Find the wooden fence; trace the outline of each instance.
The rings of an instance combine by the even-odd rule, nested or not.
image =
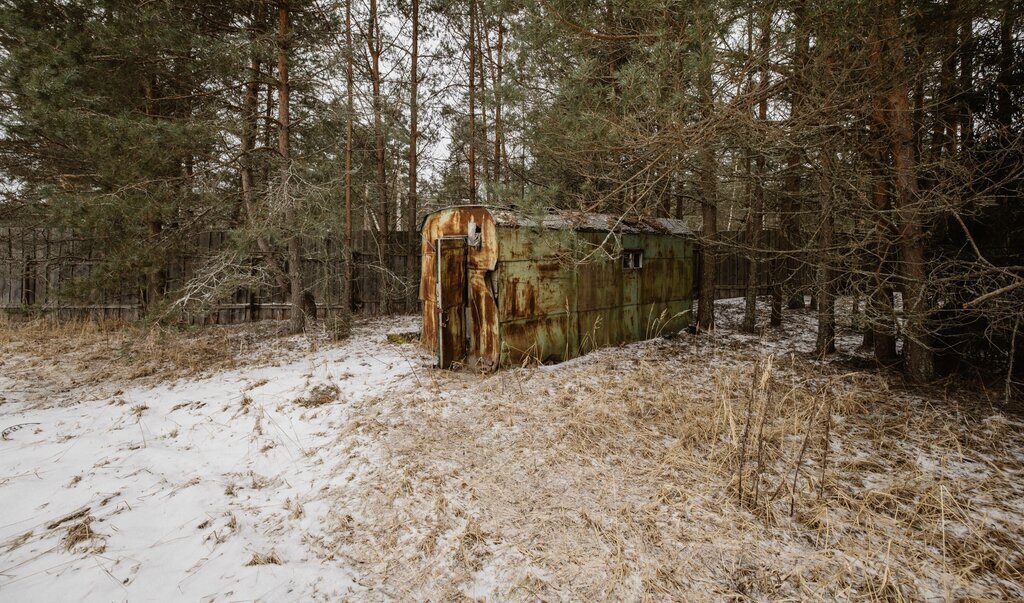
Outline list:
[[[10,315],[45,313],[68,319],[81,318],[135,320],[141,316],[144,284],[105,275],[103,257],[87,241],[69,232],[55,229],[0,227],[0,312]],[[378,245],[375,233],[361,232],[354,235],[353,303],[357,311],[368,313],[416,313],[419,307],[418,297],[420,237],[418,233],[392,232],[390,239],[390,258],[386,271],[377,265]],[[302,274],[320,314],[340,308],[343,271],[341,246],[335,239],[305,240]],[[276,287],[241,287],[203,316],[202,322],[220,324],[287,318],[290,306],[284,294]],[[167,291],[177,291],[195,277],[214,256],[230,247],[229,233],[215,231],[200,234],[186,246],[187,252],[176,254],[164,267]],[[248,268],[255,272],[261,261],[258,257],[248,260]]]
[[[105,268],[101,256],[87,241],[63,230],[10,227],[0,227],[0,313],[50,313],[62,318],[138,319],[141,315],[143,282],[131,283],[99,272]],[[358,312],[374,314],[419,312],[420,233],[399,231],[390,234],[390,259],[386,271],[377,264],[378,242],[374,232],[359,232],[354,238],[353,303]],[[340,246],[336,240],[321,239],[304,242],[303,277],[321,314],[340,308],[343,269]],[[202,322],[221,324],[287,318],[291,305],[278,287],[240,287],[226,299],[203,315]],[[201,233],[165,266],[167,290],[176,291],[193,279],[212,257],[230,247],[228,232]],[[746,291],[749,262],[744,231],[720,232],[722,246],[717,260],[716,299],[744,296]],[[768,295],[775,274],[773,262],[762,262],[759,277],[759,295]],[[777,232],[763,230],[761,248],[773,249],[777,242]],[[262,260],[253,257],[248,266],[254,272]],[[111,288],[110,280],[119,283]]]
[[[716,262],[716,274],[715,299],[725,299],[745,296],[747,290],[750,265],[748,252],[749,247],[745,230],[738,231],[720,231],[718,236],[721,246]],[[768,295],[775,276],[775,261],[764,261],[760,263],[758,275],[758,295]],[[765,230],[761,234],[760,247],[764,249],[775,249],[778,239],[776,231]]]

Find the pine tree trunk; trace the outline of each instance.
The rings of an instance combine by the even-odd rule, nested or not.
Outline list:
[[[697,324],[698,329],[708,331],[715,327],[714,301],[715,297],[717,249],[717,166],[715,154],[710,142],[710,136],[704,136],[705,141],[699,152],[702,225],[701,279],[698,303]],[[713,82],[711,62],[702,67],[699,81],[702,117],[709,128],[713,110]]]
[[[749,256],[747,263],[747,280],[745,290],[745,297],[744,318],[740,330],[747,333],[754,333],[756,329],[757,310],[756,303],[759,285],[759,266],[758,257],[761,211],[758,194],[754,189],[756,184],[751,189],[748,212],[745,227],[745,235]],[[753,177],[751,156],[752,152],[748,147],[746,151],[747,156],[744,161],[748,179]]]
[[[351,10],[353,0],[346,0],[345,24],[346,38],[346,102],[347,114],[346,121],[344,213],[344,235],[343,250],[344,280],[342,290],[342,315],[346,318],[352,313],[353,293],[353,263],[354,259],[353,248],[352,199],[352,166],[354,123],[354,52],[351,31]]]
[[[257,30],[265,25],[265,15],[262,4],[258,4],[250,34],[251,54],[249,69],[250,73],[245,88],[245,94],[242,105],[242,121],[240,175],[243,202],[245,206],[248,227],[255,233],[258,229],[256,222],[258,211],[255,193],[255,171],[253,167],[253,153],[255,149],[258,134],[259,108],[259,80],[261,65],[257,48]],[[282,294],[289,295],[291,286],[288,276],[278,262],[273,249],[264,236],[256,234],[255,241],[260,252]]]
[[[419,110],[418,95],[419,23],[419,0],[411,0],[411,29],[410,70],[410,116],[409,139],[408,194],[406,213],[407,232],[412,233],[418,230],[417,216],[418,210],[418,114]],[[416,274],[416,265],[417,259],[414,254],[403,251],[406,255],[406,274],[411,275]],[[415,303],[417,298],[407,295],[405,301]]]
[[[974,137],[974,127],[972,110],[970,104],[970,93],[973,89],[974,73],[974,49],[973,22],[970,16],[965,16],[961,24],[958,57],[960,66],[959,81],[959,141],[961,150],[968,150],[973,147]]]
[[[145,311],[149,311],[160,303],[166,286],[166,272],[162,266],[158,264],[149,269],[147,275],[147,283],[145,301]],[[145,111],[147,116],[154,117],[156,113],[154,85],[153,81],[147,81],[144,87],[144,93],[146,98]],[[151,246],[155,245],[156,241],[163,229],[163,225],[158,216],[153,216],[147,222],[147,229]]]
[[[959,4],[958,0],[951,0],[944,16],[945,20],[942,42],[944,57],[942,61],[939,82],[938,105],[934,110],[933,134],[929,163],[937,163],[944,157],[952,156],[955,151],[955,129],[956,111],[954,101],[955,87],[954,83],[957,53],[957,36],[958,24],[955,17]]]
[[[899,24],[899,2],[890,0],[887,4],[888,13],[885,17],[883,39],[888,41],[889,67],[896,77],[888,93],[888,128],[893,159],[895,216],[899,237],[900,271],[903,282],[903,308],[906,338],[905,349],[906,367],[909,377],[916,382],[929,382],[934,376],[933,357],[927,328],[928,310],[926,285],[927,277],[924,243],[924,229],[917,198],[918,192],[917,171],[913,143],[912,111],[908,101],[909,86],[904,61],[904,51]]]
[[[275,128],[269,127],[269,124],[275,123],[274,113],[275,111],[275,98],[277,94],[278,88],[274,71],[275,67],[275,63],[271,62],[267,65],[268,73],[268,80],[266,83],[263,112],[263,120],[268,126],[263,129],[263,147],[269,151],[272,146]],[[261,177],[263,182],[270,182],[271,176],[272,162],[266,161],[262,163]]]
[[[701,208],[702,218],[702,230],[703,246],[701,251],[700,282],[697,319],[697,327],[701,330],[710,330],[714,328],[715,322],[714,306],[716,279],[717,241],[717,208],[712,201],[704,201]],[[705,158],[705,162],[712,162],[715,160]]]
[[[476,115],[475,99],[476,57],[476,0],[470,0],[470,7],[469,42],[468,46],[469,58],[469,78],[468,91],[469,95],[468,136],[468,171],[469,203],[476,204],[476,125],[475,121]]]
[[[865,308],[866,326],[864,344],[872,347],[876,361],[885,367],[896,362],[896,346],[892,291],[889,283],[890,263],[889,242],[896,237],[886,216],[891,209],[886,151],[889,147],[885,131],[886,125],[886,98],[876,93],[872,99],[872,118],[870,126],[873,146],[872,161],[875,176],[872,186],[872,207],[874,215],[876,235],[870,246],[870,251],[878,263],[876,280],[869,293]],[[877,70],[882,70],[881,41],[874,41],[871,53],[870,66]]]
[[[741,326],[741,332],[752,333],[756,331],[756,310],[757,288],[759,275],[756,254],[756,246],[752,243],[755,236],[755,224],[758,219],[756,215],[755,206],[756,201],[752,183],[752,159],[753,151],[748,142],[743,149],[743,160],[745,180],[745,194],[748,204],[747,213],[745,221],[745,244],[748,255],[744,302],[744,316]],[[753,19],[748,17],[746,29],[748,62],[753,60]],[[738,94],[746,94],[749,98],[754,92],[751,80],[752,75],[746,78],[746,91],[742,91],[738,85]],[[748,115],[753,109],[752,105],[747,107]]]
[[[821,356],[835,353],[835,295],[836,282],[834,238],[835,225],[833,183],[835,161],[830,143],[826,142],[821,154],[821,173],[819,177],[821,191],[821,212],[818,229],[817,255],[818,259],[817,310],[817,334],[815,354]]]
[[[409,143],[409,173],[408,214],[407,223],[409,232],[415,231],[417,227],[417,162],[418,148],[417,144],[418,130],[418,64],[419,52],[418,48],[419,38],[419,0],[411,0],[411,27],[410,86],[410,120]]]
[[[804,291],[801,279],[801,261],[796,253],[802,246],[800,218],[801,207],[800,196],[801,192],[800,169],[803,154],[795,144],[787,154],[784,181],[784,191],[780,208],[780,248],[785,254],[783,259],[785,283],[782,288],[787,308],[792,310],[805,309]],[[799,121],[803,116],[803,108],[805,73],[809,52],[809,31],[806,14],[806,0],[798,0],[794,9],[794,25],[796,33],[796,46],[793,63],[793,74],[790,79],[791,96],[789,122],[791,135],[800,127]]]
[[[476,44],[475,49],[477,57],[476,61],[477,69],[477,80],[479,87],[479,95],[480,119],[476,127],[480,130],[479,137],[482,144],[480,160],[485,190],[485,199],[488,203],[492,202],[493,190],[491,183],[491,170],[487,131],[488,125],[486,96],[487,82],[483,49],[486,38],[486,15],[479,15],[480,8],[478,5],[476,22],[477,30],[475,34],[476,38]]]
[[[147,277],[147,286],[146,307],[147,311],[155,307],[161,302],[166,286],[166,272],[162,265],[158,264],[151,268]],[[147,226],[151,245],[155,245],[163,229],[163,225],[161,221],[157,219],[153,219],[149,221]]]
[[[290,196],[290,176],[291,168],[290,145],[290,87],[288,67],[288,52],[290,40],[289,21],[289,0],[279,0],[278,19],[278,124],[279,131],[278,148],[281,164],[281,197],[286,206],[285,220],[291,231],[288,240],[288,273],[290,284],[290,302],[291,306],[290,329],[291,333],[299,333],[305,328],[305,312],[303,302],[304,291],[301,274],[301,229],[294,201]]]
[[[751,208],[747,231],[747,242],[751,250],[748,275],[746,309],[743,329],[750,333],[756,331],[756,299],[760,285],[760,258],[762,243],[762,229],[765,195],[763,180],[766,166],[765,155],[762,151],[754,161]],[[765,10],[760,28],[761,32],[758,49],[760,68],[760,80],[758,86],[759,96],[757,119],[761,125],[767,124],[767,89],[769,81],[769,73],[767,63],[771,37],[771,11]],[[777,289],[772,287],[772,309],[771,324],[776,326],[781,323],[781,299],[777,294]],[[778,316],[775,315],[778,306]]]
[[[371,80],[373,92],[373,112],[375,147],[376,189],[378,205],[379,239],[377,244],[378,254],[378,293],[381,312],[387,314],[391,311],[388,272],[390,253],[390,209],[387,191],[385,145],[382,118],[382,110],[380,59],[383,47],[379,28],[378,7],[377,0],[370,0],[370,10],[367,40],[371,61]]]
[[[820,210],[817,231],[816,255],[818,280],[815,293],[817,316],[817,336],[815,350],[816,355],[823,356],[834,353],[836,328],[835,313],[837,251],[834,244],[835,230],[835,207],[834,180],[836,176],[836,158],[832,138],[834,134],[831,124],[835,109],[830,88],[833,78],[834,57],[826,55],[822,60],[822,77],[824,100],[822,111],[823,121],[818,125],[823,139],[820,146],[819,197]]]
[[[502,114],[502,100],[501,91],[503,70],[504,20],[499,14],[497,28],[497,39],[495,51],[496,59],[492,61],[492,86],[495,104],[494,115],[494,142],[493,171],[494,185],[497,186],[503,182],[503,176],[502,169],[504,160],[503,155],[504,148]],[[491,50],[489,45],[487,54],[491,55]]]

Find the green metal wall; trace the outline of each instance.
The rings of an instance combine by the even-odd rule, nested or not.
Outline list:
[[[658,234],[625,234],[614,237],[607,233],[498,227],[499,239],[497,273],[499,335],[502,347],[502,364],[517,364],[526,359],[554,362],[570,359],[598,347],[646,339],[681,330],[690,324],[694,278],[694,248],[692,238]],[[624,249],[643,250],[644,264],[640,269],[622,269],[619,253]]]

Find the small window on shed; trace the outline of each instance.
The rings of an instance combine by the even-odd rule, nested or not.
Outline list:
[[[623,269],[639,269],[643,267],[643,250],[624,250],[622,253],[622,265]]]

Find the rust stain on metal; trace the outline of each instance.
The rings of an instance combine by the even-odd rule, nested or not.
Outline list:
[[[487,272],[480,270],[471,270],[469,274],[469,305],[473,328],[469,334],[470,340],[470,350],[477,364],[482,368],[492,368],[496,366],[500,353],[500,344],[498,334],[497,304],[487,282]]]
[[[497,262],[498,254],[496,226],[488,210],[481,206],[468,206],[442,210],[426,216],[421,230],[422,238],[422,253],[426,255],[434,253],[434,241],[445,236],[466,236],[470,220],[479,226],[481,234],[481,245],[477,248],[470,248],[468,256],[468,268],[493,270]]]
[[[466,266],[466,241],[460,238],[444,237],[437,240],[435,254],[435,264],[437,268],[437,298],[436,302],[438,310],[438,357],[440,368],[448,368],[454,364],[464,362],[466,355],[466,332],[465,315],[467,287]]]
[[[534,317],[537,313],[537,290],[532,282],[514,277],[503,281],[504,286],[500,293],[500,305],[503,309],[503,317],[510,319]]]
[[[570,325],[569,314],[551,316],[543,316],[501,324],[501,335],[505,345],[506,353],[505,361],[510,364],[519,364],[526,360],[532,360],[544,363],[563,361],[575,355],[574,350],[567,350]]]

